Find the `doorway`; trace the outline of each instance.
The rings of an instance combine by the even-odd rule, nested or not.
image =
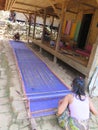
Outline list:
[[[87,37],[89,30],[92,18],[93,14],[84,14],[83,17],[80,29],[78,38],[77,43],[78,48],[83,49],[85,48]]]

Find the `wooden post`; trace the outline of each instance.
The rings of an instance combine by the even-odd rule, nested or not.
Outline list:
[[[50,26],[51,28],[51,35],[52,33],[52,29],[54,21],[54,15],[52,18],[52,22]]]
[[[42,53],[42,49],[41,46],[39,52]]]
[[[29,22],[28,20],[29,25],[28,36],[28,42],[29,44],[29,39],[31,27],[31,14],[29,14]]]
[[[34,24],[33,35],[33,40],[35,36],[35,32],[36,22],[36,13],[35,11],[34,20]]]
[[[44,9],[44,16],[43,27],[43,31],[42,36],[41,43],[43,43],[44,37],[45,28],[46,22],[46,15],[47,17],[46,9]]]
[[[95,70],[98,65],[98,35],[95,43],[93,46],[91,54],[89,60],[87,67],[88,71],[88,75],[86,77],[86,85],[88,85],[89,81],[90,81],[93,74]]]
[[[57,63],[57,59],[55,55],[54,58],[54,63]]]
[[[58,51],[59,47],[59,43],[61,38],[62,28],[62,27],[64,20],[65,15],[68,2],[68,0],[66,2],[65,0],[62,4],[62,10],[61,15],[59,28],[58,35],[57,39],[56,46],[55,50]],[[55,59],[57,58],[55,57],[54,56],[54,61],[57,61]]]
[[[68,0],[67,0],[63,2],[62,5],[62,10],[61,15],[59,28],[58,35],[57,39],[56,46],[55,50],[57,51],[59,48],[59,44],[61,37],[62,30],[62,26],[63,24],[66,11],[67,6],[68,4]]]
[[[31,24],[31,14],[29,14],[29,22],[28,20],[29,24],[28,36],[30,36]]]

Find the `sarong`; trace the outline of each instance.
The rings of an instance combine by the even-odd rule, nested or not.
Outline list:
[[[69,130],[89,130],[89,119],[87,120],[82,120],[78,121],[78,120],[72,117],[70,117],[67,111],[63,111],[65,112],[61,115],[57,117],[58,123],[60,127],[64,128],[64,130],[67,128]]]

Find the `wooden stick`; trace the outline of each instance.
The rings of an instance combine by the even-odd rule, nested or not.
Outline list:
[[[55,108],[51,108],[49,109],[41,110],[33,112],[31,112],[31,114],[35,114],[43,112],[47,112],[52,111],[56,112],[58,110]]]
[[[26,94],[26,96],[31,96],[33,95],[40,94],[51,94],[52,92],[36,92],[38,93],[34,92],[36,93],[30,93]],[[71,90],[60,90],[58,91],[52,91],[54,92],[52,93],[57,93],[69,91]],[[25,96],[25,95],[21,94],[20,92],[16,90],[16,91],[21,97]]]

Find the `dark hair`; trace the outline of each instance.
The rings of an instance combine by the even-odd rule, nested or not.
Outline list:
[[[85,82],[83,78],[81,77],[76,77],[73,81],[72,86],[72,90],[76,95],[77,96],[78,96],[80,100],[84,100],[80,97],[83,95],[85,96]]]

